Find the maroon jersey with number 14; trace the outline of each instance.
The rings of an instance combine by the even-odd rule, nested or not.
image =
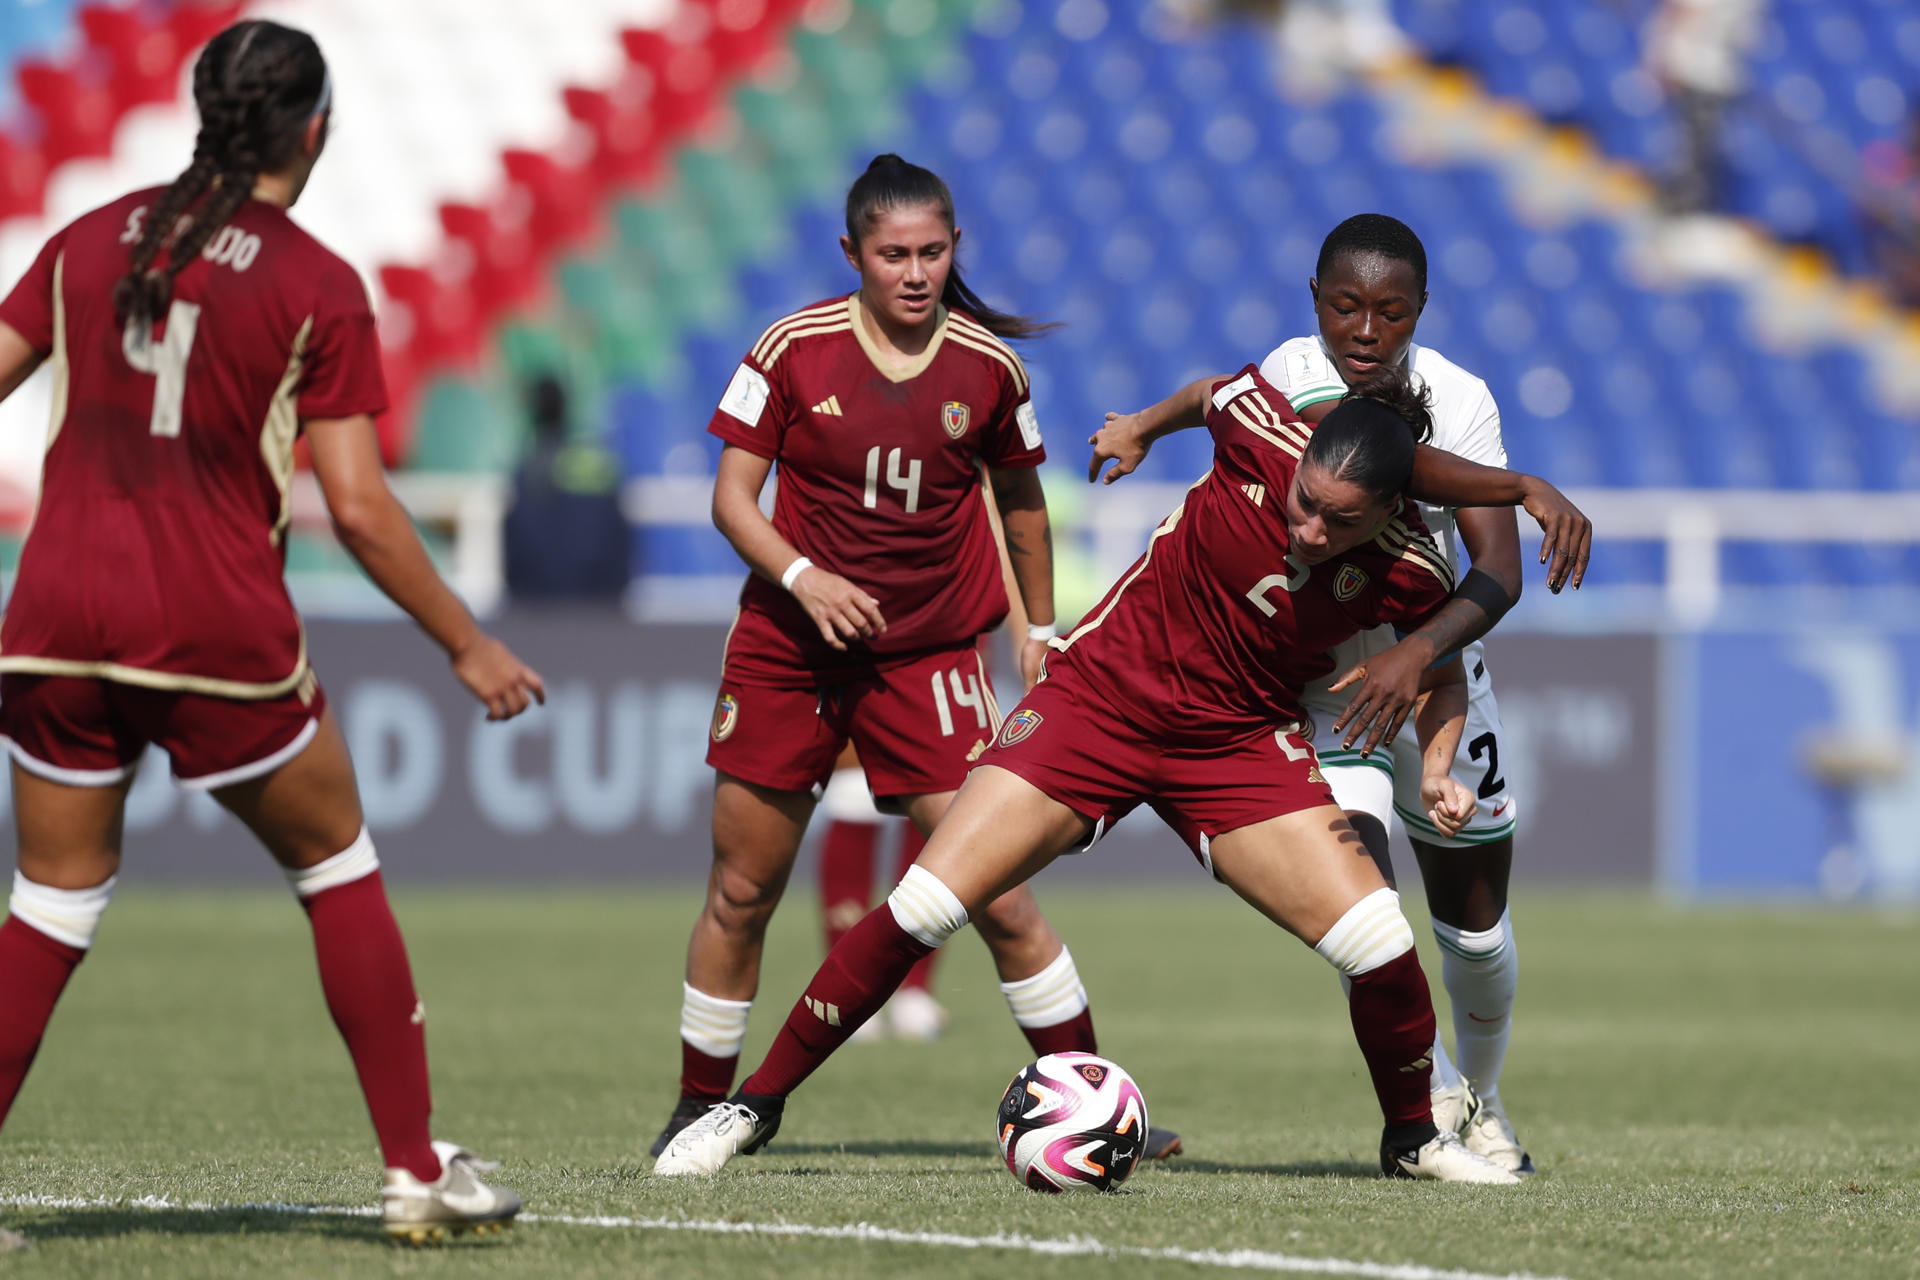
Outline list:
[[[816,304],[771,325],[738,368],[708,428],[722,440],[779,463],[773,525],[801,553],[876,597],[888,631],[843,653],[826,644],[801,606],[776,584],[749,576],[726,654],[729,678],[779,686],[814,687],[843,672],[880,666],[937,648],[963,645],[999,623],[1009,607],[980,485],[979,464],[1000,468],[1036,466],[1045,459],[1023,364],[1009,347],[966,313],[942,309],[933,335],[920,357],[905,369],[884,372],[857,319],[857,294]]]
[[[1147,551],[1075,630],[1058,641],[1048,667],[1067,667],[1134,726],[1168,746],[1209,747],[1237,741],[1262,728],[1301,718],[1300,695],[1308,682],[1332,669],[1330,650],[1353,634],[1389,622],[1414,631],[1439,609],[1453,589],[1452,575],[1408,499],[1375,537],[1342,555],[1311,567],[1291,556],[1284,502],[1313,429],[1251,365],[1215,389],[1205,422],[1215,441],[1214,466],[1152,535]]]
[[[375,414],[387,407],[378,346],[365,289],[354,270],[269,203],[251,200],[176,279],[170,309],[146,332],[117,323],[111,296],[160,189],[134,193],[79,218],[54,237],[0,308],[2,320],[49,358],[54,383],[52,419],[38,507],[0,634],[0,672],[85,677],[236,698],[273,698],[293,690],[307,674],[304,634],[282,579],[295,443],[302,420]]]

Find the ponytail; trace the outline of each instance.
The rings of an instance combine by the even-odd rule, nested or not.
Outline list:
[[[331,88],[324,60],[310,35],[266,20],[238,22],[212,39],[195,62],[192,89],[201,122],[192,163],[171,183],[153,207],[131,252],[128,271],[116,284],[113,301],[121,322],[151,323],[168,310],[175,278],[194,261],[248,199],[261,174],[277,171],[294,159],[309,119],[330,109]],[[163,251],[168,255],[164,267],[155,265]]]
[[[952,192],[938,175],[891,152],[876,156],[850,188],[846,200],[846,230],[849,238],[857,247],[883,213],[892,209],[936,206],[950,231],[956,227]],[[998,337],[1017,340],[1037,337],[1057,329],[1060,325],[993,308],[964,282],[957,259],[951,263],[940,303],[948,309],[964,311]]]

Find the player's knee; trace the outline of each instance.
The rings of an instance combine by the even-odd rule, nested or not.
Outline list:
[[[1433,932],[1446,958],[1478,969],[1497,970],[1510,966],[1515,956],[1510,915],[1504,908],[1492,925],[1483,929],[1471,929],[1445,922],[1436,917],[1432,922]]]
[[[762,933],[782,895],[785,878],[760,878],[723,865],[716,869],[710,881],[707,911],[725,931],[754,935]]]
[[[377,872],[380,866],[375,848],[368,830],[362,826],[355,840],[344,850],[308,867],[284,869],[289,884],[298,898],[305,900],[327,891],[362,879]]]
[[[1010,941],[1035,936],[1046,931],[1044,919],[1030,893],[1015,891],[1000,896],[983,907],[975,923],[977,928],[988,941]]]
[[[1414,949],[1414,935],[1400,908],[1399,896],[1393,889],[1381,888],[1365,896],[1346,911],[1313,948],[1346,978],[1355,978],[1383,966]]]
[[[888,898],[887,905],[900,928],[926,946],[939,947],[969,921],[968,912],[957,896],[937,876],[917,864],[910,867]]]
[[[59,889],[30,880],[16,870],[9,905],[11,917],[53,940],[81,950],[89,949],[115,888],[118,876],[111,876],[97,886],[79,889]]]

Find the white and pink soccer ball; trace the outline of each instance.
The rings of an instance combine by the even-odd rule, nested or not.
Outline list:
[[[1049,1193],[1083,1190],[1112,1190],[1125,1181],[1139,1161],[1147,1137],[1148,1117],[1145,1099],[1132,1077],[1115,1063],[1090,1053],[1070,1052],[1045,1056],[1028,1065],[1013,1079],[999,1106],[996,1131],[1003,1158],[1013,1175],[1030,1190]]]

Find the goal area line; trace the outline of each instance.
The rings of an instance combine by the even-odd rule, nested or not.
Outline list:
[[[888,1228],[865,1223],[834,1225],[551,1213],[521,1213],[518,1224],[626,1231],[796,1238],[907,1245],[940,1249],[993,1250],[1056,1257],[1082,1256],[1191,1265],[1234,1270],[1358,1278],[1362,1280],[1568,1280],[1524,1272],[1489,1272],[1322,1257],[1307,1257],[1254,1249],[1217,1250],[1108,1244],[1085,1236],[1049,1239],[1012,1234],[973,1235]],[[300,1217],[378,1218],[375,1207],[271,1202],[222,1203],[177,1201],[152,1196],[119,1199],[106,1197],[0,1196],[0,1208],[146,1211],[212,1215],[239,1214],[275,1214]]]

